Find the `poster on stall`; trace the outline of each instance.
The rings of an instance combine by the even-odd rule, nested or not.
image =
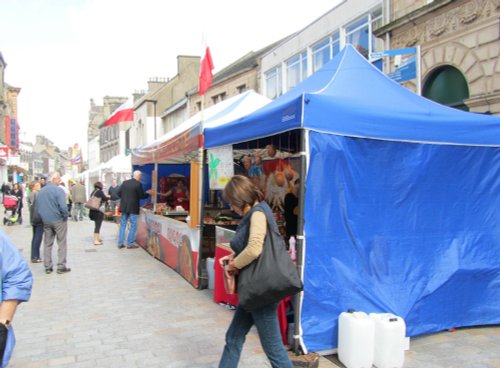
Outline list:
[[[197,289],[198,285],[198,249],[200,241],[200,233],[199,229],[191,229],[186,223],[165,217],[154,215],[153,212],[141,210],[138,222],[136,237],[136,241],[153,256],[173,269]]]
[[[216,190],[214,189],[220,190],[225,188],[225,186],[234,174],[233,153],[232,146],[230,145],[214,149],[210,149],[207,151],[208,157],[209,183],[210,189]]]

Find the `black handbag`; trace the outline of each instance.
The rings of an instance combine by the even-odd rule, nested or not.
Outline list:
[[[41,225],[44,223],[43,222],[39,213],[37,209],[36,208],[37,193],[36,192],[33,198],[33,202],[30,207],[30,221],[33,227],[34,226]]]
[[[301,291],[303,287],[297,268],[292,262],[286,248],[284,240],[278,231],[277,226],[270,226],[270,219],[266,213],[267,223],[267,231],[262,252],[260,256],[254,261],[242,269],[238,276],[238,283],[237,287],[239,300],[239,304],[248,311],[278,302],[287,297],[295,294]]]

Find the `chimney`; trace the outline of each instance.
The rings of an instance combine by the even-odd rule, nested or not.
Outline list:
[[[133,103],[137,102],[139,99],[143,97],[146,93],[144,90],[135,90],[133,94]]]
[[[156,91],[168,82],[168,79],[157,77],[151,77],[148,82],[148,93],[152,93]]]
[[[178,69],[178,73],[179,75],[186,71],[187,70],[194,65],[198,70],[200,66],[200,62],[201,58],[198,56],[192,56],[178,55],[177,58]]]

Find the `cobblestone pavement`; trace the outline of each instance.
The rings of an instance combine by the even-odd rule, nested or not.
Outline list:
[[[17,344],[10,368],[48,367],[216,367],[224,342],[224,334],[234,312],[213,303],[211,290],[196,291],[175,272],[140,249],[119,251],[116,246],[117,225],[106,221],[101,231],[104,246],[92,246],[93,221],[85,220],[81,222],[69,222],[68,239],[68,267],[72,268],[71,273],[60,275],[55,273],[45,275],[42,264],[30,264],[34,277],[32,300],[20,306],[14,322],[17,338]],[[500,327],[466,329],[412,339],[411,350],[406,353],[405,367],[500,367]],[[253,328],[244,346],[240,367],[270,367],[260,345],[256,332]],[[2,227],[29,261],[30,254],[31,226],[25,224]],[[319,368],[343,366],[334,357],[321,358]]]
[[[489,327],[461,328],[454,331],[449,331],[412,338],[410,344],[410,350],[406,351],[404,368],[500,368],[500,326],[487,326]],[[323,361],[322,368],[333,367],[345,367],[338,360],[337,355],[327,356],[328,362]]]

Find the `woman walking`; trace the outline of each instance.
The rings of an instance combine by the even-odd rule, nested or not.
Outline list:
[[[89,214],[89,218],[95,223],[94,232],[94,245],[102,245],[103,243],[100,237],[100,230],[102,223],[104,219],[104,213],[97,209],[90,209]],[[109,198],[104,194],[103,190],[103,184],[98,181],[94,183],[94,189],[92,193],[91,192],[91,197],[96,197],[101,199],[101,205],[105,204]]]
[[[30,218],[30,222],[33,231],[31,245],[31,263],[41,263],[42,261],[40,257],[40,248],[43,236],[43,224],[41,218],[35,210],[35,204],[36,198],[38,194],[41,189],[41,185],[39,181],[32,181],[29,186],[30,192],[27,200],[28,202]]]
[[[220,263],[221,267],[225,267],[228,272],[236,274],[245,267],[256,261],[262,252],[267,230],[267,220],[266,213],[271,214],[271,209],[263,199],[263,195],[250,179],[244,176],[236,175],[229,181],[224,190],[223,195],[224,200],[230,204],[233,211],[242,216],[241,222],[231,243],[231,247],[235,253],[221,258]],[[226,342],[218,368],[232,368],[237,367],[246,335],[251,327],[255,324],[263,348],[273,368],[294,368],[283,345],[278,323],[277,310],[278,303],[273,303],[249,311],[245,310],[240,304],[237,308],[232,321],[226,333]],[[229,262],[224,266],[225,261]]]

